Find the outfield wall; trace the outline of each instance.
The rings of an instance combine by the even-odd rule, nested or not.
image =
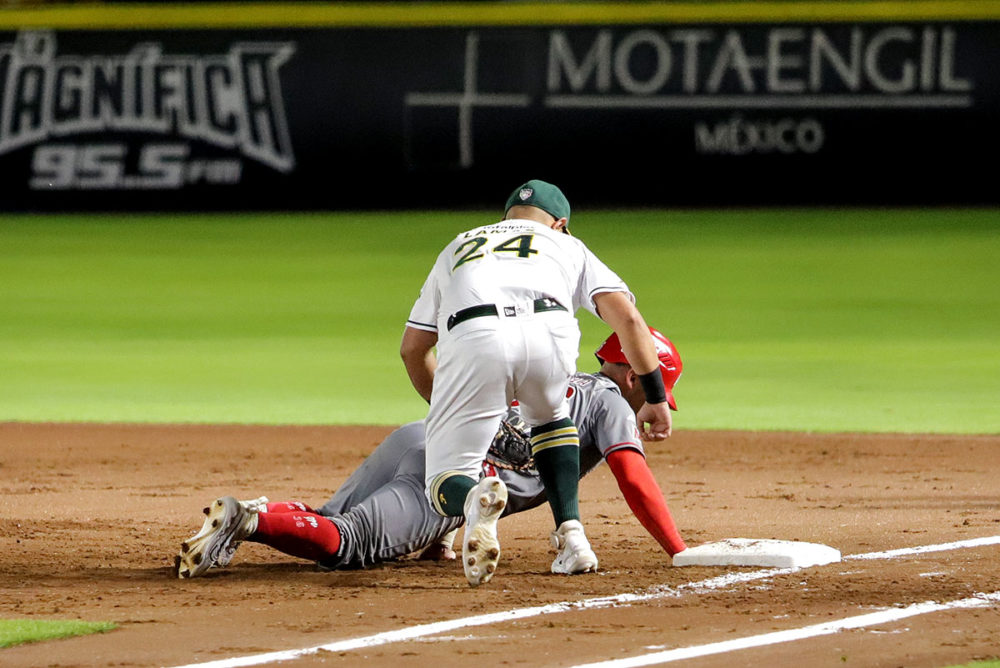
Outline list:
[[[281,4],[64,6],[0,12],[0,210],[167,209],[171,210],[405,208],[496,204],[523,179],[542,178],[560,183],[577,205],[1000,204],[993,167],[1000,137],[1000,2],[913,2],[900,3],[538,4],[507,3],[376,5]]]

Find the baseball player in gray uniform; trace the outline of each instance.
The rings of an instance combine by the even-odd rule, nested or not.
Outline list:
[[[506,202],[504,220],[462,232],[440,252],[409,315],[401,344],[401,355],[414,388],[431,404],[426,420],[425,485],[429,503],[440,515],[466,518],[462,561],[468,582],[474,587],[492,579],[501,553],[495,525],[507,502],[506,483],[498,476],[482,476],[481,462],[508,406],[516,399],[529,430],[532,454],[554,516],[559,550],[551,570],[563,573],[595,572],[598,562],[581,525],[578,505],[579,435],[566,404],[567,384],[575,369],[580,333],[574,313],[582,307],[605,321],[617,333],[646,393],[637,417],[645,440],[661,440],[670,434],[670,417],[653,341],[625,283],[580,241],[568,234],[570,205],[558,187],[535,179],[514,190]]]
[[[202,576],[213,566],[227,566],[241,540],[263,543],[294,556],[312,560],[329,569],[360,567],[396,559],[423,549],[424,558],[456,558],[450,544],[463,517],[438,515],[426,502],[424,492],[425,468],[425,422],[412,422],[392,432],[323,506],[315,510],[298,501],[269,503],[265,497],[241,502],[230,496],[217,499],[209,506],[202,530],[184,542],[175,563],[175,574],[182,578]],[[659,487],[646,464],[635,415],[645,400],[639,377],[628,363],[616,334],[597,349],[600,373],[573,375],[568,386],[568,410],[579,432],[581,477],[607,460],[631,509],[643,525],[671,556],[685,548]],[[502,514],[520,513],[545,503],[547,493],[532,459],[530,439],[517,408],[513,407],[494,436],[482,467],[488,475],[503,480],[509,496]],[[676,410],[672,389],[682,371],[682,362],[672,343],[656,330],[650,330],[656,345],[668,403]],[[553,545],[559,550],[559,538],[553,531]]]

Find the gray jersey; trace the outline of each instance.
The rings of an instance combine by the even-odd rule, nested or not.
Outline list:
[[[622,448],[629,448],[644,452],[640,435],[636,427],[635,415],[614,381],[601,374],[587,374],[577,373],[571,378],[568,393],[570,415],[578,429],[580,444],[580,473],[582,477],[597,467],[609,453]],[[546,501],[543,485],[536,471],[521,472],[499,469],[498,474],[508,487],[509,499],[505,514],[520,512],[540,505]],[[524,447],[530,453],[530,445],[525,434]]]
[[[322,563],[329,568],[359,567],[399,558],[431,544],[462,523],[463,517],[442,517],[430,507],[424,494],[424,426],[422,421],[407,424],[392,432],[317,512],[330,518],[339,527],[342,537],[341,548],[336,557]],[[623,447],[643,451],[633,412],[614,382],[600,374],[577,374],[572,377],[568,394],[570,412],[579,432],[581,477],[596,468],[607,454]],[[536,470],[525,471],[499,470],[498,474],[508,486],[509,497],[505,515],[531,509],[546,502],[544,488]],[[526,433],[523,446],[531,452]]]

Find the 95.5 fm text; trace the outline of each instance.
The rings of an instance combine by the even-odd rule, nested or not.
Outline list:
[[[36,147],[32,159],[32,175],[29,183],[32,190],[155,190],[178,189],[190,184],[238,184],[242,174],[242,162],[237,159],[213,159],[191,158],[189,145],[181,143],[147,143],[139,147],[136,158],[129,155],[129,144],[122,142],[80,144],[44,144]]]

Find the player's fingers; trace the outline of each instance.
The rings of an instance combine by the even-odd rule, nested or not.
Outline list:
[[[645,440],[645,435],[647,431],[647,424],[643,418],[637,415],[636,418],[636,428],[643,440]]]
[[[670,436],[672,431],[670,423],[654,423],[652,424],[644,424],[640,432],[643,441],[659,441],[664,440]]]

